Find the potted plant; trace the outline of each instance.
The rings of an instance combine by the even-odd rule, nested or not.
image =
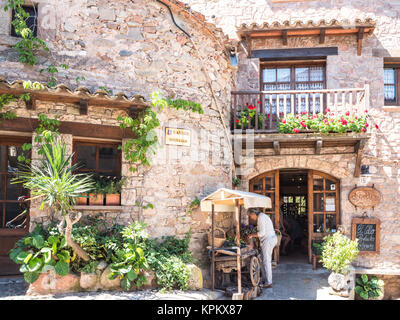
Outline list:
[[[113,177],[109,177],[104,188],[105,195],[106,199],[106,205],[119,205],[120,203],[122,187],[124,186],[126,179],[126,178]]]
[[[92,193],[89,193],[89,205],[103,205],[104,203],[104,193],[105,181],[104,177],[102,177],[97,175],[93,177],[93,178],[95,182],[94,188]]]
[[[361,277],[356,278],[356,281],[357,285],[355,288],[355,293],[360,297],[365,300],[382,300],[384,296],[383,292],[384,288],[384,282],[383,280],[379,280],[376,276],[372,276],[370,279],[366,274],[362,274]]]
[[[324,267],[331,271],[332,271],[328,279],[329,284],[333,290],[332,293],[345,296],[349,296],[351,289],[349,285],[352,281],[350,274],[350,265],[356,258],[358,254],[358,240],[352,240],[350,239],[339,231],[324,238],[324,241],[322,245],[321,261]]]

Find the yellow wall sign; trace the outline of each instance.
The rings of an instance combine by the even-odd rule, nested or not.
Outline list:
[[[166,139],[166,144],[169,145],[190,146],[190,130],[171,128],[166,127],[165,135]]]

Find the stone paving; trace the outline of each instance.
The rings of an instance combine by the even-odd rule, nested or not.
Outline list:
[[[156,290],[147,290],[131,292],[100,291],[96,292],[85,292],[65,294],[37,296],[24,296],[28,287],[23,278],[0,278],[0,300],[230,300],[230,298],[224,297],[223,292],[204,289],[200,291],[175,291],[168,293],[161,293]],[[313,270],[311,265],[306,263],[282,263],[273,269],[273,276],[274,286],[270,289],[263,289],[262,295],[254,300],[348,300],[345,298],[329,294],[329,287],[327,279],[330,273],[325,269],[321,268]]]
[[[132,292],[114,291],[81,292],[77,293],[50,295],[26,296],[25,294],[28,288],[28,283],[27,285],[22,277],[11,277],[9,278],[0,278],[0,300],[217,300],[221,299],[223,293],[221,292],[204,289],[200,291],[187,291],[183,292],[178,290],[167,293],[161,293],[156,290],[145,290]]]

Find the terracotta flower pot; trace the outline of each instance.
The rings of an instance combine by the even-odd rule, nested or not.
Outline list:
[[[86,195],[84,195],[84,196],[76,198],[76,205],[87,205],[87,201],[88,199]]]
[[[120,205],[120,194],[116,193],[118,194],[106,194],[106,205],[109,205],[116,206]]]
[[[104,203],[104,196],[105,195],[101,194],[96,195],[91,193],[90,195],[89,193],[89,205],[103,205]]]

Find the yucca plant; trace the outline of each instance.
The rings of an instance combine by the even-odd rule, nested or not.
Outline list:
[[[76,199],[84,193],[90,192],[93,188],[93,182],[90,176],[82,174],[75,174],[73,173],[78,167],[70,164],[72,155],[66,155],[66,146],[61,142],[59,137],[55,136],[51,141],[46,143],[41,146],[42,154],[43,158],[37,162],[32,162],[31,166],[24,166],[15,179],[13,179],[13,183],[22,183],[24,187],[30,190],[31,195],[31,199],[41,199],[41,210],[46,207],[51,210],[52,216],[60,212],[62,219],[58,229],[65,235],[67,243],[79,257],[88,262],[89,257],[83,249],[76,243],[72,239],[72,227],[81,217],[81,213],[74,214],[72,206],[76,203]],[[66,221],[66,226],[64,231],[64,225]]]

